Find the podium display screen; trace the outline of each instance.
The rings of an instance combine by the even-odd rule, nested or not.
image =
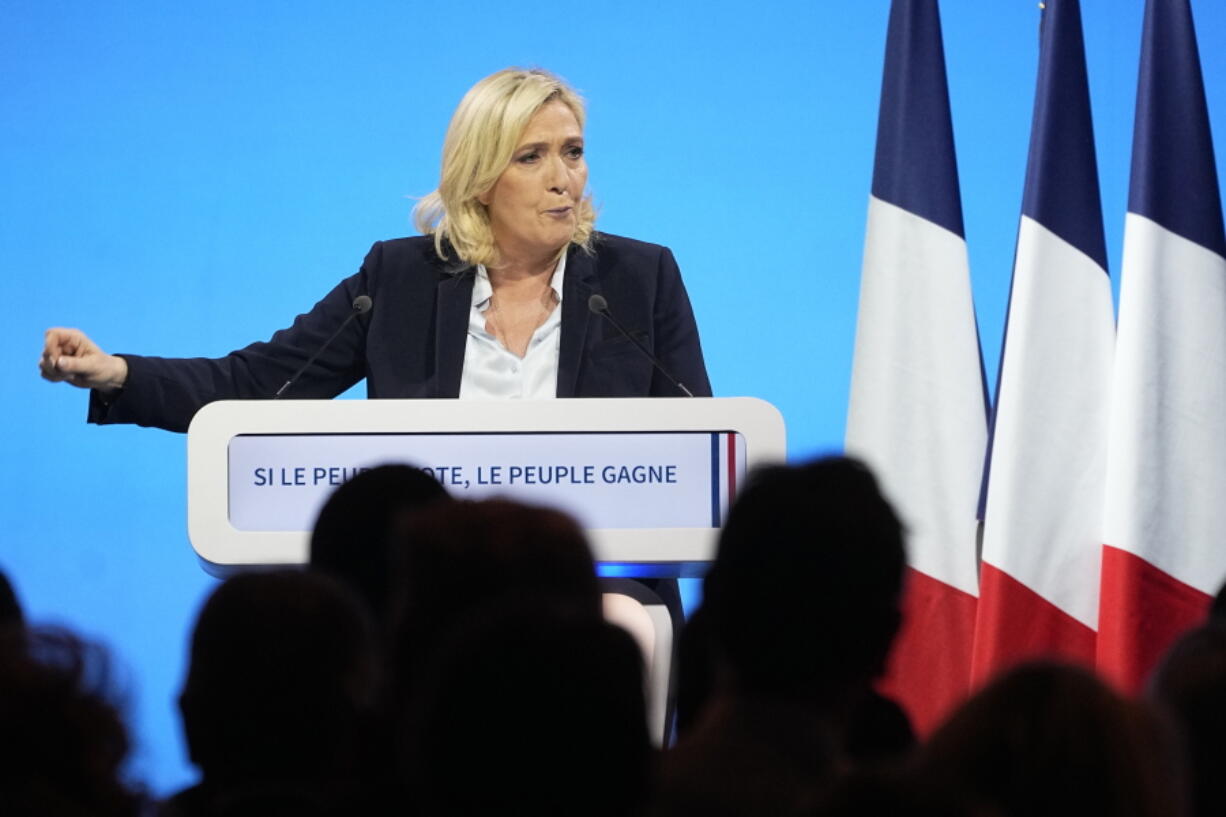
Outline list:
[[[692,574],[713,558],[720,528],[738,488],[755,467],[787,458],[783,418],[773,406],[753,398],[601,398],[489,401],[447,399],[293,400],[218,401],[204,406],[193,419],[188,435],[188,527],[190,540],[206,569],[219,575],[244,566],[305,563],[311,531],[320,508],[335,489],[362,471],[382,464],[405,463],[427,470],[457,499],[500,497],[566,510],[584,527],[595,561],[605,565],[632,565],[666,575]]]
[[[430,472],[456,498],[503,497],[560,508],[575,516],[584,528],[617,529],[718,528],[746,469],[745,439],[740,433],[685,431],[651,432],[603,431],[595,432],[238,434],[230,439],[227,452],[228,521],[238,531],[309,531],[320,508],[335,488],[361,471],[386,463],[408,463]]]

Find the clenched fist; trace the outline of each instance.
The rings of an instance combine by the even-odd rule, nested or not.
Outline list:
[[[44,348],[38,365],[44,378],[53,382],[65,381],[82,388],[96,389],[105,392],[115,392],[122,388],[127,379],[128,371],[127,363],[123,358],[105,353],[89,337],[79,330],[66,328],[51,328],[46,331]]]

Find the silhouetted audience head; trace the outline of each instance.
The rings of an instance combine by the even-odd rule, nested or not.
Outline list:
[[[241,574],[223,583],[204,604],[193,634],[188,675],[180,701],[190,757],[201,769],[205,784],[229,787],[264,781],[306,780],[319,782],[348,775],[364,712],[372,705],[376,674],[372,629],[367,612],[348,590],[327,576],[298,571]]]
[[[1226,815],[1226,777],[1223,773],[1222,758],[1226,756],[1226,621],[1212,620],[1207,624],[1188,632],[1173,645],[1155,672],[1149,687],[1150,696],[1170,714],[1182,743],[1188,767],[1193,815]]]
[[[969,808],[958,794],[937,789],[918,775],[899,769],[889,771],[851,774],[837,782],[815,812],[816,817],[995,817],[993,812],[976,812]]]
[[[909,718],[900,705],[870,688],[854,700],[845,722],[843,747],[846,760],[854,768],[892,767],[907,761],[919,744]]]
[[[406,545],[400,549],[400,623],[396,638],[398,684],[407,689],[450,629],[474,611],[496,602],[523,599],[562,604],[594,619],[601,616],[601,601],[593,560],[583,532],[572,518],[558,511],[500,500],[454,502],[434,507],[415,516],[406,534]]]
[[[1173,739],[1155,712],[1143,704],[1122,698],[1086,670],[1058,664],[1031,663],[1001,676],[963,705],[930,739],[921,752],[920,773],[925,780],[965,796],[976,812],[1011,817],[1042,815],[1049,817],[1153,817],[1182,814],[1183,791]]]
[[[734,685],[743,692],[821,700],[863,684],[882,670],[888,649],[900,621],[899,598],[905,559],[901,524],[866,466],[847,458],[829,458],[798,466],[776,466],[755,472],[732,507],[720,537],[717,556],[704,584],[704,606],[709,614],[712,637],[730,669]]]
[[[0,627],[11,625],[21,626],[24,622],[23,612],[15,592],[5,573],[0,570]]]
[[[393,559],[388,548],[400,544],[396,532],[407,515],[421,508],[449,500],[447,492],[434,478],[417,468],[405,465],[383,465],[358,474],[335,490],[321,510],[315,523],[310,543],[310,569],[330,574],[352,587],[369,606],[377,621],[386,622]]]
[[[678,737],[684,737],[698,721],[701,713],[710,702],[719,685],[720,665],[711,638],[709,616],[704,607],[700,607],[689,616],[681,630],[676,651],[675,688],[675,729]]]
[[[845,760],[856,768],[896,765],[908,759],[918,743],[909,719],[898,704],[869,688],[849,701],[843,729],[843,745]],[[708,614],[701,607],[688,618],[681,634],[677,657],[675,700],[676,704],[676,732],[679,737],[685,737],[697,723],[705,707],[716,698],[721,684],[719,657],[711,642]]]
[[[1212,601],[1209,612],[1209,619],[1226,622],[1226,584],[1223,584]]]
[[[610,817],[637,814],[646,800],[651,754],[639,647],[624,630],[588,615],[576,615],[573,609],[524,601],[488,608],[485,616],[470,619],[440,653],[420,697],[421,748],[412,759],[409,778],[423,817],[509,815]]]
[[[102,648],[85,643],[67,631],[44,629],[24,631],[14,627],[0,630],[0,815],[55,815],[59,817],[116,817],[141,814],[143,797],[124,781],[123,770],[130,744],[111,682],[108,657]]]

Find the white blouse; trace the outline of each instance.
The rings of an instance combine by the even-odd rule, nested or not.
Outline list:
[[[521,359],[504,347],[500,341],[486,329],[486,315],[493,294],[487,271],[483,265],[478,265],[474,283],[459,395],[459,399],[490,400],[521,399],[544,399],[556,397],[560,344],[561,304],[566,257],[563,253],[549,282],[557,298],[555,307],[542,325],[536,329],[528,344],[525,356]]]

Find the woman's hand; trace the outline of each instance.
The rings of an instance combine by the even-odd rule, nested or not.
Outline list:
[[[96,389],[105,393],[113,393],[123,387],[128,375],[127,362],[122,358],[105,353],[79,329],[54,328],[46,330],[44,348],[38,365],[44,378],[53,382],[65,381],[82,388]]]

